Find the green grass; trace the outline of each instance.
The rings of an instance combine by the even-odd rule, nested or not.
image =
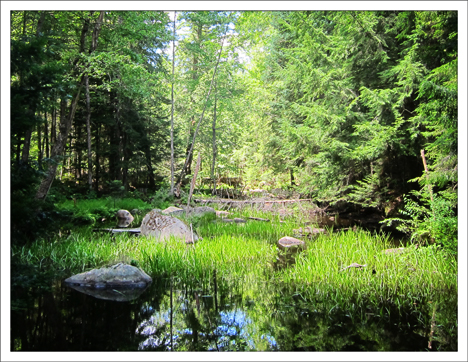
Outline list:
[[[322,235],[314,240],[306,240],[307,250],[297,256],[295,264],[279,270],[273,268],[278,254],[276,243],[282,236],[292,236],[292,230],[300,226],[293,217],[282,217],[247,208],[242,210],[233,210],[229,218],[240,217],[246,219],[250,216],[268,218],[271,222],[249,220],[244,224],[213,222],[212,218],[204,217],[191,220],[195,231],[203,238],[194,247],[173,239],[166,242],[159,242],[151,238],[123,235],[111,236],[92,232],[90,227],[75,228],[68,237],[57,238],[51,241],[38,240],[30,246],[12,248],[12,257],[21,263],[36,265],[41,268],[59,270],[69,273],[77,273],[118,262],[135,263],[153,277],[170,275],[181,281],[205,284],[210,283],[213,271],[224,278],[242,278],[253,275],[260,280],[290,286],[304,297],[335,300],[337,304],[352,299],[372,300],[378,303],[391,300],[401,304],[422,298],[432,298],[445,293],[457,293],[457,261],[435,246],[422,248],[408,247],[405,254],[383,254],[384,249],[393,247],[388,237],[359,230]],[[81,209],[90,210],[103,204],[92,200],[81,200]],[[129,209],[147,206],[137,200],[115,205]],[[366,264],[366,268],[339,271],[352,263]]]
[[[354,297],[373,299],[377,302],[391,300],[398,303],[400,299],[406,301],[424,296],[433,297],[440,293],[452,293],[457,291],[457,264],[455,259],[450,257],[442,250],[435,246],[420,248],[409,246],[404,254],[386,254],[382,251],[388,248],[392,248],[388,237],[375,235],[362,231],[348,231],[329,235],[320,236],[317,240],[307,243],[308,249],[297,258],[295,265],[288,269],[286,273],[280,272],[278,277],[286,283],[303,286],[305,292],[311,294],[332,296],[339,299]],[[368,265],[363,268],[350,268],[343,271],[339,270],[353,263]]]
[[[137,209],[142,213],[134,215],[134,220],[132,225],[139,225],[146,212],[154,208],[152,205],[140,199],[134,198],[115,198],[109,197],[100,199],[86,199],[70,200],[66,200],[56,204],[59,215],[65,216],[67,221],[63,224],[62,229],[66,229],[71,230],[78,226],[83,225],[115,226],[116,222],[116,214],[118,210],[122,209],[130,211]]]
[[[115,198],[109,197],[104,199],[80,199],[75,201],[73,200],[69,200],[63,201],[56,205],[59,209],[77,209],[81,211],[85,211],[92,212],[96,210],[101,210],[124,209],[128,210],[137,209],[150,209],[153,207],[146,202],[140,199],[134,198]]]

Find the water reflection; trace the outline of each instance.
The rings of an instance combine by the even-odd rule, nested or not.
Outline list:
[[[155,279],[152,284],[139,298],[125,302],[117,302],[95,298],[66,287],[59,282],[49,283],[47,289],[39,286],[24,288],[18,287],[12,290],[11,350],[38,351],[211,351],[341,351],[345,350],[378,351],[423,351],[427,349],[431,327],[432,309],[427,300],[421,299],[416,307],[390,305],[373,306],[361,300],[342,309],[329,300],[311,300],[294,293],[294,286],[278,286],[272,281],[260,281],[256,278],[235,281],[217,276],[210,284],[203,287],[195,284],[178,283],[167,278]],[[433,350],[457,350],[457,330],[438,329],[434,336],[432,346]],[[437,309],[437,325],[444,325],[457,320],[456,296],[451,300],[447,300],[443,308]],[[300,291],[305,296],[307,291]]]
[[[122,287],[113,289],[111,288],[99,288],[83,286],[75,285],[67,285],[71,288],[82,293],[92,296],[99,299],[114,301],[123,302],[127,302],[138,298],[148,288],[130,287]]]

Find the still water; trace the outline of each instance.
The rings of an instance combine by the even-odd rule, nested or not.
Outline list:
[[[11,351],[271,351],[396,351],[457,350],[457,332],[447,333],[438,339],[431,335],[431,313],[429,309],[402,309],[392,305],[370,306],[363,302],[344,309],[330,303],[308,300],[302,294],[290,287],[276,285],[273,281],[259,281],[254,277],[238,280],[232,280],[214,275],[208,284],[201,286],[188,285],[173,278],[158,278],[138,297],[129,301],[116,301],[100,299],[65,286],[60,280],[47,283],[47,278],[27,288],[15,287],[12,291],[11,336]],[[456,316],[456,303],[445,305],[443,310],[451,317]]]

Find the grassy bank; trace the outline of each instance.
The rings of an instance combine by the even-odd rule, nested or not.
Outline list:
[[[402,254],[390,253],[386,254],[384,250],[392,247],[388,237],[375,235],[362,231],[355,232],[348,231],[327,236],[320,236],[317,240],[308,243],[308,251],[298,257],[294,266],[284,273],[279,273],[279,277],[285,282],[297,285],[303,285],[306,294],[311,294],[329,296],[340,300],[349,298],[370,299],[379,302],[390,300],[397,302],[401,300],[405,302],[423,297],[435,297],[441,293],[457,293],[457,264],[455,259],[449,256],[442,250],[435,246],[418,248],[414,245],[406,248]],[[361,268],[345,268],[353,263],[357,263],[365,266]]]
[[[194,227],[203,239],[194,246],[188,246],[174,239],[164,243],[149,238],[120,235],[113,237],[92,232],[89,228],[74,229],[69,236],[50,241],[39,240],[29,246],[12,248],[12,256],[21,263],[37,265],[41,268],[59,270],[69,273],[76,273],[118,262],[135,263],[152,276],[173,275],[179,279],[193,282],[208,283],[214,269],[219,275],[238,277],[250,274],[276,282],[293,285],[305,295],[343,299],[354,297],[372,299],[376,301],[393,300],[435,296],[441,293],[457,293],[457,263],[436,246],[417,248],[413,246],[406,248],[404,254],[385,254],[383,250],[392,247],[388,237],[363,231],[349,231],[322,235],[314,240],[307,240],[307,250],[297,256],[295,264],[280,270],[273,268],[278,254],[276,243],[282,236],[292,235],[292,229],[297,226],[291,218],[281,223],[277,220],[266,222],[250,220],[244,224],[213,222],[209,219],[194,220]],[[342,269],[356,262],[366,267]],[[233,215],[248,218],[248,209]],[[265,216],[255,212],[255,216]]]

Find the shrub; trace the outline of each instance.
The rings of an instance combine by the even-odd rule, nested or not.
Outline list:
[[[424,244],[428,242],[435,243],[441,246],[450,254],[456,256],[457,254],[458,239],[457,234],[458,230],[457,223],[457,217],[452,207],[451,202],[438,194],[434,193],[433,198],[434,199],[421,204],[411,199],[407,196],[404,197],[405,203],[404,208],[401,212],[402,216],[407,218],[390,218],[383,221],[383,223],[390,227],[395,222],[397,230],[401,231],[411,236],[412,241]]]

